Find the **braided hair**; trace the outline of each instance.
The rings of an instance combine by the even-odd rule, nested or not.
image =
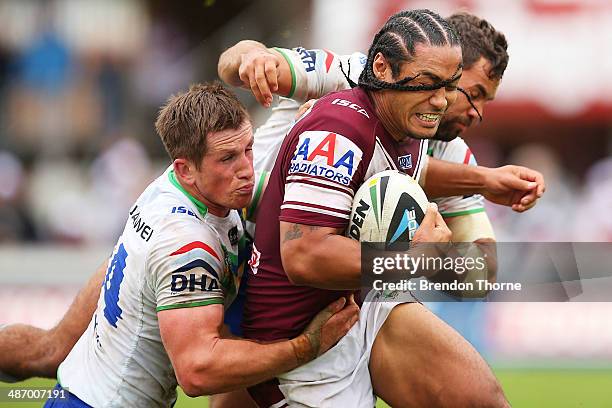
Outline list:
[[[406,84],[418,77],[418,75],[404,78],[396,82],[388,82],[378,79],[373,72],[373,64],[376,54],[381,53],[389,63],[393,76],[399,75],[401,63],[414,61],[415,45],[422,44],[434,46],[460,46],[459,37],[449,23],[436,13],[426,9],[403,11],[391,16],[374,38],[369,50],[366,64],[359,78],[358,85],[368,90],[376,91],[386,89],[408,91],[429,91],[446,87],[458,78],[455,77],[432,84],[411,86]],[[354,87],[354,81],[348,82]]]

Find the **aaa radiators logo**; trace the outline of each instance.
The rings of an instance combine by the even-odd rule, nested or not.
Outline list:
[[[326,179],[346,186],[349,185],[355,170],[361,161],[362,157],[362,151],[349,139],[339,134],[321,131],[308,131],[300,134],[298,145],[292,158],[289,170],[289,175],[298,174]]]

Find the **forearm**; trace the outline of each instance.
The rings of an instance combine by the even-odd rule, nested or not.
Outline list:
[[[40,377],[55,378],[58,366],[64,359],[87,327],[96,306],[106,267],[106,263],[104,263],[77,296],[71,305],[68,311],[57,326],[50,330],[45,330],[28,325],[17,324],[6,327],[0,331],[0,371],[19,379],[26,379],[32,377]]]
[[[361,282],[361,247],[360,243],[341,235],[329,235],[313,247],[313,253],[302,251],[302,262],[306,263],[306,270],[312,271],[308,275],[308,280],[307,285],[323,289],[338,290],[356,290],[360,288]]]
[[[290,224],[284,226],[283,243],[281,249],[281,257],[285,271],[293,284],[332,290],[357,290],[361,288],[362,280],[361,253],[361,243],[341,235],[339,231],[330,231],[325,234],[317,234],[319,227],[296,224]],[[438,246],[427,244],[413,247],[404,253],[409,257],[421,258],[425,254],[429,256],[439,255]],[[398,279],[408,279],[420,276],[429,276],[437,272],[426,268],[420,264],[416,271],[395,271],[392,276]],[[380,251],[377,257],[391,256],[388,252]],[[314,232],[315,236],[307,237],[306,235]]]
[[[254,49],[260,49],[265,50],[267,49],[265,45],[256,41],[250,40],[242,40],[222,53],[219,59],[218,66],[218,72],[219,78],[228,84],[239,87],[244,85],[239,76],[239,69],[241,62],[241,56]]]
[[[295,284],[333,290],[355,290],[360,287],[361,269],[361,250],[360,243],[338,234],[342,231],[335,231],[331,230],[325,234],[319,234],[321,227],[292,224],[281,222],[281,259],[285,270],[290,280]]]
[[[264,344],[243,340],[218,338],[210,349],[205,351],[200,349],[198,353],[203,359],[190,374],[193,378],[187,380],[179,381],[187,394],[191,396],[200,395],[209,395],[239,389],[259,383],[291,370],[304,363],[314,358],[310,344],[303,334],[296,339],[274,343]]]
[[[484,258],[487,265],[487,274],[480,274],[480,279],[487,279],[491,281],[495,280],[497,268],[496,245],[495,236],[491,222],[486,212],[480,212],[446,218],[445,220],[453,235],[453,240],[456,245],[467,247],[471,241],[471,247],[479,248],[480,252],[480,256]]]
[[[57,366],[54,359],[46,346],[48,340],[51,335],[51,331],[38,328],[29,325],[21,324],[13,324],[0,329],[0,372],[9,375],[19,381],[27,379],[35,376],[40,377],[55,378]]]
[[[463,243],[472,242],[483,239],[488,239],[495,240],[495,236],[491,222],[487,214],[484,210],[482,211],[464,215],[460,215],[444,218],[444,219],[452,233],[453,242]]]
[[[483,238],[474,241],[473,244],[477,246],[480,252],[486,261],[487,268],[486,279],[490,282],[496,282],[497,278],[498,263],[497,262],[497,245],[495,240],[490,238]]]
[[[440,160],[429,157],[424,189],[427,195],[430,199],[442,197],[458,196],[481,193],[485,188],[486,167],[464,165]]]

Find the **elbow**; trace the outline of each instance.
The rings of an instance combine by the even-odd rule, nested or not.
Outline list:
[[[193,398],[204,395],[207,395],[205,394],[200,392],[199,388],[193,384],[189,382],[179,380],[178,382],[180,387],[187,396]]]
[[[222,392],[219,387],[215,382],[214,375],[214,367],[210,367],[212,363],[205,362],[198,365],[194,363],[188,363],[175,370],[175,374],[179,385],[188,397],[197,397],[205,395],[210,395]]]
[[[179,385],[187,396],[192,397],[197,397],[202,395],[206,395],[202,388],[202,384],[198,380],[196,373],[191,370],[184,369],[180,370],[176,370],[175,374]]]
[[[286,274],[289,280],[293,285],[302,286],[308,286],[314,284],[314,274],[315,268],[310,264],[312,259],[317,259],[316,255],[313,252],[313,245],[308,248],[304,248],[304,245],[296,244],[290,244],[289,248],[284,246],[281,250],[281,261]]]
[[[311,280],[312,277],[306,272],[308,268],[303,264],[305,263],[298,260],[293,259],[285,263],[283,260],[283,267],[290,282],[294,285],[299,286],[303,286],[312,283]]]

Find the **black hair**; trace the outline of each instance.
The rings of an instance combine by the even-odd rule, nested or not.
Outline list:
[[[455,81],[456,77],[441,81],[431,85],[424,85],[410,86],[404,85],[417,77],[407,77],[393,83],[385,82],[375,77],[373,70],[373,64],[376,54],[381,53],[390,65],[394,77],[399,74],[401,63],[413,61],[416,44],[424,44],[434,46],[460,46],[459,37],[451,25],[438,14],[428,9],[420,9],[403,11],[391,16],[375,36],[369,50],[366,64],[359,78],[359,86],[369,90],[379,90],[386,89],[412,91],[425,91],[439,89],[446,86]]]

